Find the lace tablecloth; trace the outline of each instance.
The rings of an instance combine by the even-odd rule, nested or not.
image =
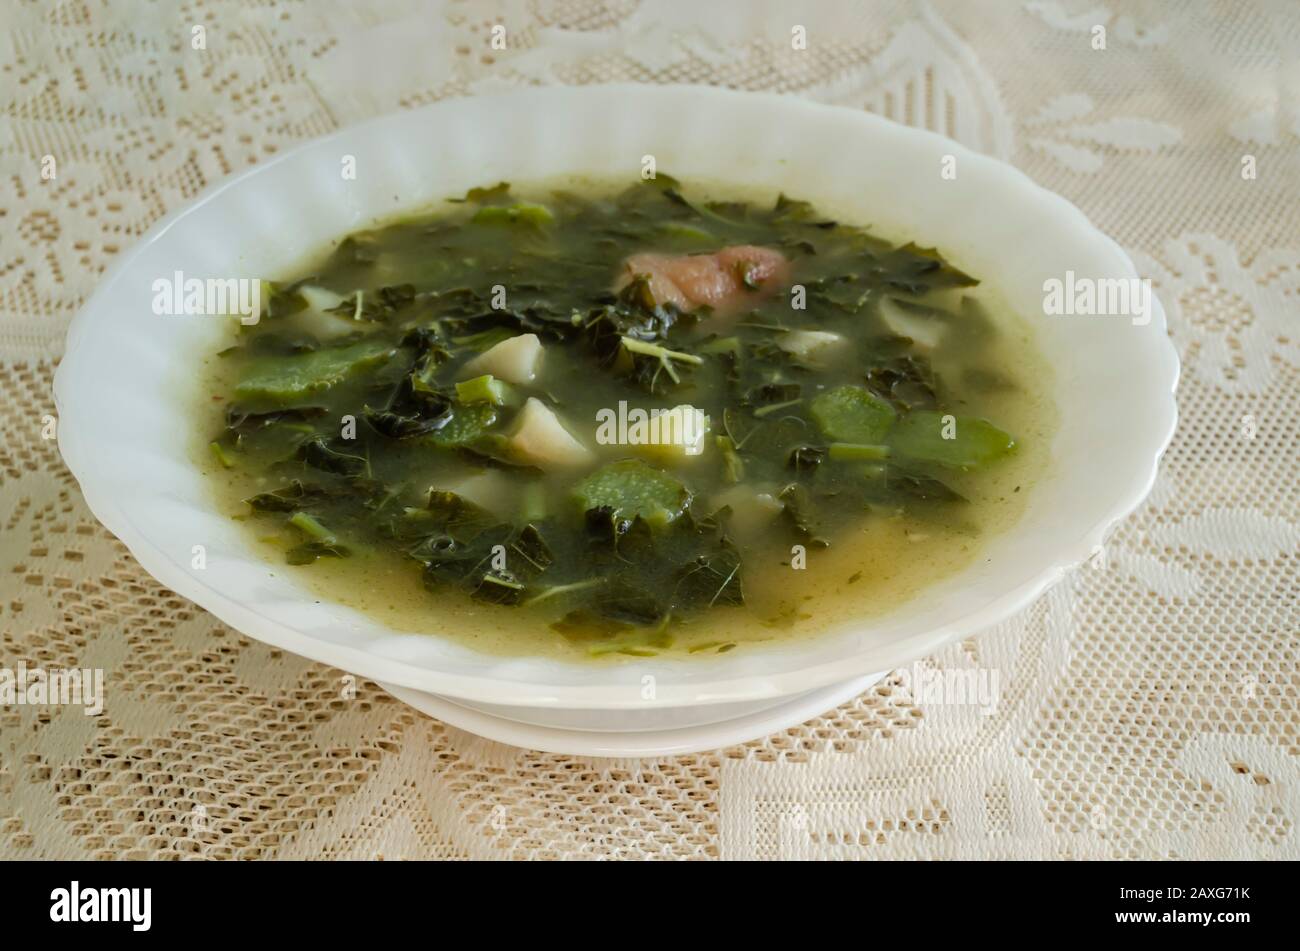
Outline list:
[[[285,857],[1300,857],[1300,772],[1297,761],[1300,332],[1300,6],[1289,0],[1250,3],[1051,0],[934,3],[519,0],[515,2],[24,2],[0,0],[0,623],[0,668],[103,668],[103,714],[65,706],[0,706],[0,857]],[[450,97],[535,83],[708,82],[806,96],[928,126],[1012,163],[1070,199],[1131,252],[1163,301],[1184,363],[1180,426],[1151,499],[1117,531],[1106,551],[1016,619],[895,675],[834,713],[742,747],[655,761],[601,761],[535,753],[489,743],[411,711],[364,682],[354,698],[339,689],[342,673],[253,643],[152,581],[88,512],[51,439],[51,378],[67,323],[109,264],[163,214],[225,176],[364,116]],[[997,707],[917,702],[907,687],[928,669],[997,671]]]

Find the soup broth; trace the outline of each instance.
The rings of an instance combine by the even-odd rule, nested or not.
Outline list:
[[[246,523],[253,544],[324,598],[358,608],[399,629],[448,637],[490,653],[602,658],[743,650],[889,610],[978,558],[985,539],[1013,522],[1046,466],[1053,425],[1049,370],[1036,352],[1028,328],[987,289],[928,248],[894,245],[787,196],[738,199],[717,189],[695,192],[662,175],[627,187],[587,182],[564,189],[482,187],[436,212],[350,235],[301,275],[265,286],[263,314],[206,361],[200,456],[223,510]]]

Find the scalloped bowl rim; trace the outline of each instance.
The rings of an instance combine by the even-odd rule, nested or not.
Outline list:
[[[120,449],[98,441],[112,425],[101,405],[119,397],[94,387],[109,380],[129,388],[149,375],[146,358],[126,382],[95,357],[112,345],[110,319],[133,320],[122,307],[123,283],[195,216],[235,215],[240,223],[276,206],[265,194],[276,179],[289,190],[334,187],[314,172],[327,155],[336,170],[339,146],[393,165],[390,173],[426,193],[420,202],[363,194],[352,213],[357,227],[459,192],[453,186],[427,186],[398,148],[379,153],[377,145],[421,141],[426,149],[459,148],[469,154],[443,167],[473,185],[496,179],[492,163],[547,162],[546,158],[502,155],[501,142],[529,136],[560,152],[587,132],[583,122],[592,115],[636,111],[639,121],[680,127],[653,143],[678,161],[670,170],[712,160],[688,140],[717,136],[720,123],[729,137],[709,139],[715,151],[732,148],[740,182],[785,173],[772,165],[796,162],[818,137],[836,148],[802,160],[853,172],[841,143],[861,139],[872,160],[897,176],[889,186],[905,193],[919,158],[953,155],[967,183],[950,200],[973,203],[998,218],[967,216],[982,223],[937,242],[931,233],[954,227],[942,221],[947,203],[929,208],[933,228],[908,224],[908,232],[939,246],[960,265],[980,253],[977,229],[1003,227],[1002,219],[1022,221],[1012,237],[1034,236],[1016,252],[1045,264],[1052,246],[1043,233],[1078,254],[1085,274],[1137,277],[1129,257],[1067,200],[1039,186],[1017,169],[937,135],[865,113],[790,97],[701,87],[616,84],[602,86],[550,87],[446,101],[361,122],[295,148],[222,182],[158,222],[111,270],[72,322],[54,384],[59,447],[91,510],[158,582],[210,611],[228,626],[266,643],[372,679],[431,693],[494,704],[599,709],[746,701],[791,695],[910,662],[1013,616],[1094,553],[1114,525],[1137,507],[1155,484],[1158,462],[1175,430],[1178,356],[1167,336],[1163,309],[1154,297],[1150,323],[1121,339],[1118,330],[1070,330],[1124,341],[1114,385],[1138,387],[1128,378],[1145,371],[1141,412],[1119,420],[1121,441],[1131,443],[1128,456],[1106,464],[1112,494],[1086,526],[1072,525],[1051,556],[1012,584],[990,585],[987,601],[958,587],[951,593],[966,598],[962,612],[880,643],[869,639],[877,621],[743,657],[655,659],[608,667],[540,658],[499,658],[465,652],[429,635],[399,633],[336,605],[329,607],[366,635],[335,641],[305,631],[307,606],[243,598],[189,569],[160,535],[137,524],[153,517],[142,505],[141,472],[102,454]],[[644,145],[645,132],[613,114],[604,134]],[[801,134],[778,140],[757,121],[772,115]],[[473,131],[469,137],[432,136],[430,123]],[[641,697],[642,678],[650,672],[661,685],[653,701]],[[558,167],[577,173],[600,174],[557,157]],[[166,499],[169,485],[164,480],[149,498]],[[315,248],[343,234],[317,234]],[[756,162],[764,147],[782,158]],[[812,190],[827,189],[828,169]],[[1124,349],[1136,339],[1141,359]],[[997,284],[999,275],[986,270],[980,276]],[[145,473],[172,471],[151,463]],[[886,186],[864,182],[862,191]],[[1013,197],[1009,207],[993,199]]]

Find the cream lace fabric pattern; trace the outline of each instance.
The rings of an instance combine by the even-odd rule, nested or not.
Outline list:
[[[147,3],[130,0],[0,1],[0,668],[103,668],[104,713],[59,706],[0,706],[0,858],[778,858],[1300,858],[1300,594],[1300,7],[1293,2],[1059,0],[851,3],[588,0]],[[1164,303],[1184,366],[1180,425],[1152,496],[1093,560],[1016,619],[890,677],[850,704],[784,733],[714,753],[650,761],[590,760],[522,751],[481,740],[410,710],[363,681],[352,698],[339,672],[253,643],[155,583],[88,512],[49,435],[50,383],[67,323],[107,268],[161,216],[215,182],[300,142],[376,113],[526,84],[610,82],[698,82],[785,92],[930,127],[1013,164],[1072,200],[1132,254]],[[930,702],[910,688],[931,671],[996,672],[996,705]]]

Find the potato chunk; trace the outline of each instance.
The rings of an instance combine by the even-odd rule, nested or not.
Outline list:
[[[514,504],[518,497],[517,487],[505,473],[496,469],[487,469],[438,487],[445,491],[453,492],[459,497],[500,517],[507,517],[511,515]]]
[[[658,414],[647,427],[648,440],[635,447],[641,453],[666,461],[679,460],[688,457],[700,455],[703,451],[710,426],[710,419],[703,411],[688,404],[682,404]]]
[[[780,335],[776,340],[776,345],[782,350],[801,359],[808,359],[817,356],[830,349],[843,344],[846,340],[841,335],[829,332],[809,330],[793,330]]]
[[[467,363],[459,373],[461,380],[486,375],[518,385],[525,385],[534,381],[538,372],[542,353],[542,346],[537,334],[523,334],[500,342]]]
[[[910,309],[903,304],[891,298],[884,298],[880,304],[880,312],[883,322],[892,333],[912,339],[920,348],[933,349],[939,345],[948,329],[946,319],[941,312],[923,307],[915,307]]]
[[[751,539],[760,537],[784,510],[784,504],[775,498],[776,487],[770,486],[758,486],[739,484],[730,487],[712,498],[710,507],[714,509],[726,506],[733,510],[729,527],[742,539]]]
[[[590,450],[567,431],[554,412],[540,400],[530,397],[516,418],[513,429],[508,440],[511,449],[520,459],[544,469],[577,467],[590,463],[594,457]]]

